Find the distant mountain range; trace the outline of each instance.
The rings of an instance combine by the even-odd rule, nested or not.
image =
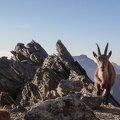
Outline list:
[[[73,56],[74,60],[79,62],[80,65],[86,70],[87,74],[90,78],[93,82],[94,80],[94,72],[97,66],[98,65],[94,62],[95,61],[89,58],[85,55],[81,55],[79,56]],[[120,103],[120,66],[115,63],[112,63],[113,67],[114,66],[117,76],[116,81],[113,87],[112,88],[111,92],[112,94],[119,103]]]
[[[79,56],[73,56],[74,60],[78,62],[79,62],[80,65],[86,70],[87,74],[93,82],[94,78],[93,77],[95,69],[97,66],[97,65],[93,60],[89,58],[85,55],[81,55]]]

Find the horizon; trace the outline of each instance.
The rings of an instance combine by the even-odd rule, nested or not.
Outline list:
[[[88,55],[84,54],[76,55],[72,55],[68,49],[67,49],[69,53],[70,53],[72,57],[76,57],[77,56],[78,57],[84,55],[88,57],[88,58],[92,60],[96,63],[97,63],[95,58],[94,57],[90,58]],[[9,60],[12,56],[13,56],[11,52],[9,50],[10,53],[7,55],[3,54],[5,55],[0,54],[0,57],[4,57],[2,56],[8,57]],[[114,63],[118,65],[119,67],[120,65],[119,64],[113,61],[109,61],[112,63]],[[55,53],[50,54],[43,48],[48,54],[48,55],[52,55],[57,53]],[[66,45],[65,47],[67,48]],[[2,52],[5,53],[7,52]],[[30,40],[30,42],[31,42],[31,41]],[[36,41],[35,40],[35,42],[36,42]],[[16,43],[16,45],[17,45],[17,44]],[[26,44],[25,45],[26,47]],[[14,45],[14,47],[15,47],[15,46]],[[96,53],[97,53],[97,52],[96,51]]]
[[[9,52],[14,49],[15,45],[18,43],[24,43],[25,45],[31,41],[32,39],[39,43],[45,50],[49,55],[56,54],[56,48],[55,46],[58,39],[60,39],[72,56],[78,56],[83,54],[87,56],[95,61],[95,60],[92,54],[93,51],[97,53],[96,46],[97,42],[100,47],[102,54],[107,43],[109,43],[108,52],[112,49],[112,56],[110,57],[110,61],[116,63],[120,66],[120,58],[118,49],[120,45],[120,39],[119,41],[120,35],[119,33],[120,29],[120,13],[119,15],[120,7],[120,1],[118,0],[112,1],[114,0],[98,1],[94,0],[88,1],[90,0],[83,1],[75,0],[77,1],[70,0],[62,1],[64,0],[59,1],[51,0],[52,1],[47,0],[43,1],[35,0],[36,1],[29,0],[23,1],[25,0],[18,1],[14,0],[8,1],[10,0],[0,1],[0,14],[1,18],[0,27],[0,42],[1,40],[0,48],[0,57],[5,56],[11,57],[13,55]]]

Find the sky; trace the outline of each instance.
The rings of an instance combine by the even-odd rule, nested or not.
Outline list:
[[[78,56],[82,54],[86,55],[94,60],[92,52],[94,51],[97,53],[95,44],[98,43],[101,49],[102,53],[108,41],[109,47],[108,52],[112,49],[112,55],[110,59],[111,62],[114,62],[120,65],[120,8],[120,0],[0,0],[0,56],[7,56],[9,57],[13,55],[9,52],[14,49],[15,45],[18,43],[24,43],[25,45],[30,42],[32,39],[39,43],[46,51],[49,55],[56,54],[56,42],[60,39],[72,56]]]

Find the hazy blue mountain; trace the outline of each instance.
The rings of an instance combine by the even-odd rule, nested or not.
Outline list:
[[[94,62],[95,61],[89,58],[85,55],[81,55],[79,56],[73,56],[74,60],[79,62],[79,63],[86,71],[88,75],[91,79],[92,80],[94,81],[94,72],[97,66],[98,65]],[[115,69],[117,76],[116,81],[113,87],[112,88],[111,92],[112,94],[119,103],[120,103],[120,65],[119,67],[116,63],[112,63]]]
[[[112,63],[116,68],[120,70],[120,66],[117,64],[113,62]]]
[[[116,100],[120,103],[120,74],[117,74],[117,77],[114,85],[111,91],[112,94]]]
[[[73,56],[74,60],[79,62],[81,66],[85,69],[88,75],[91,79],[92,81],[94,78],[94,76],[93,78],[95,69],[97,66],[98,65],[94,62],[95,61],[89,58],[85,55],[81,55],[79,56]],[[120,74],[120,65],[119,67],[116,63],[112,62],[113,67],[114,66],[116,73],[116,74]]]
[[[82,55],[78,56],[73,56],[74,60],[79,62],[79,63],[86,71],[91,80],[93,81],[95,79],[93,77],[95,69],[97,66],[97,65],[93,60],[89,58],[85,55]]]
[[[112,63],[112,64],[114,67],[116,71],[116,74],[120,74],[120,66],[113,62]]]

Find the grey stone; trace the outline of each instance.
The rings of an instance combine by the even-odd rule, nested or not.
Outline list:
[[[82,101],[79,100],[75,94],[72,94],[64,97],[60,97],[55,99],[48,100],[42,103],[41,104],[34,107],[29,111],[27,112],[25,116],[25,120],[98,120],[91,109],[85,105]]]
[[[83,87],[83,86],[82,82],[78,80],[74,81],[70,80],[61,80],[59,84],[58,83],[57,92],[60,96],[64,96],[68,94],[70,94],[68,93],[72,91],[76,91],[80,92]]]

